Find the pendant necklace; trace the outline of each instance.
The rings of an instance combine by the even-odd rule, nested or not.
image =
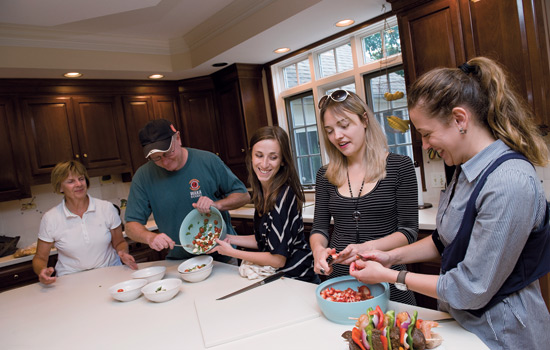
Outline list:
[[[359,241],[359,233],[358,224],[360,220],[361,214],[359,210],[358,212],[358,202],[361,195],[365,180],[364,181],[364,177],[360,188],[359,193],[355,201],[355,209],[353,213],[352,214],[352,218],[355,220],[356,224],[356,242],[358,245]],[[353,195],[350,181],[349,176],[349,172],[347,172],[348,188],[349,186],[350,197],[353,198]]]

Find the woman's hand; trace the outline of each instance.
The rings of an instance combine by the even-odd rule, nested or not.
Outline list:
[[[125,251],[121,251],[123,250],[117,252],[123,264],[127,265],[129,267],[133,270],[137,270],[138,267],[134,257],[130,254]]]
[[[372,241],[368,241],[360,244],[349,244],[345,249],[341,251],[338,257],[337,262],[341,264],[345,264],[349,265],[350,264],[357,259],[357,255],[361,255],[367,252],[374,250],[373,246]]]
[[[318,274],[325,275],[329,275],[332,271],[332,267],[328,264],[327,259],[331,254],[336,254],[335,248],[331,248],[319,247],[313,251],[314,261],[314,272]]]
[[[216,252],[222,255],[228,256],[232,256],[232,253],[235,249],[231,246],[229,235],[223,240],[215,239],[217,245],[209,251],[208,250],[208,254],[214,253]]]
[[[53,283],[56,281],[56,277],[54,277],[50,276],[54,273],[54,268],[52,267],[49,267],[42,269],[39,275],[38,274],[39,280],[40,282],[46,285],[48,285]]]
[[[393,270],[385,267],[377,261],[369,260],[365,261],[361,260],[358,260],[350,264],[350,269],[349,273],[358,280],[364,283],[369,284],[373,284],[382,282],[386,282],[392,278],[389,276]]]

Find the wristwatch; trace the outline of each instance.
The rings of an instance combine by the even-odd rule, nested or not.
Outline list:
[[[395,285],[396,288],[403,291],[407,291],[408,289],[406,284],[405,283],[405,278],[408,271],[404,270],[403,270],[399,272],[397,279],[394,285]]]

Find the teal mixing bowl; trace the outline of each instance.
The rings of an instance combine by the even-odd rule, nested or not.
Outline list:
[[[366,313],[369,308],[375,309],[377,305],[386,313],[390,294],[389,283],[367,284],[357,281],[353,276],[342,276],[327,280],[319,285],[316,289],[316,299],[319,306],[325,317],[329,320],[335,323],[349,325],[355,324],[360,315]],[[337,290],[345,291],[348,287],[356,291],[361,285],[365,285],[369,288],[373,298],[367,300],[354,302],[337,302],[324,299],[321,295],[322,291],[331,287]]]
[[[179,234],[180,242],[183,247],[183,249],[192,254],[198,255],[206,253],[213,248],[216,244],[212,237],[216,234],[219,236],[219,239],[223,240],[227,233],[227,227],[219,210],[214,207],[211,207],[211,212],[205,214],[201,213],[196,209],[194,209],[186,216],[181,225]]]

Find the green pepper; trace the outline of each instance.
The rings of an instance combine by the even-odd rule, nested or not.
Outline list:
[[[413,313],[413,318],[412,316],[410,324],[407,331],[408,336],[407,341],[407,342],[409,345],[409,350],[414,350],[413,347],[413,338],[412,334],[414,329],[416,326],[416,321],[418,314],[419,313],[415,310]]]
[[[375,311],[371,308],[373,307],[369,307],[367,311],[368,318],[369,320],[368,324],[365,328],[365,331],[367,335],[367,341],[369,345],[370,349],[373,349],[372,340],[372,331],[374,328],[373,319],[373,315],[371,315],[372,311]]]
[[[386,312],[385,316],[387,320],[387,324],[386,335],[388,342],[388,350],[392,350],[391,340],[390,335],[390,330],[394,327],[395,319],[395,311],[393,310],[388,310],[390,311]]]

